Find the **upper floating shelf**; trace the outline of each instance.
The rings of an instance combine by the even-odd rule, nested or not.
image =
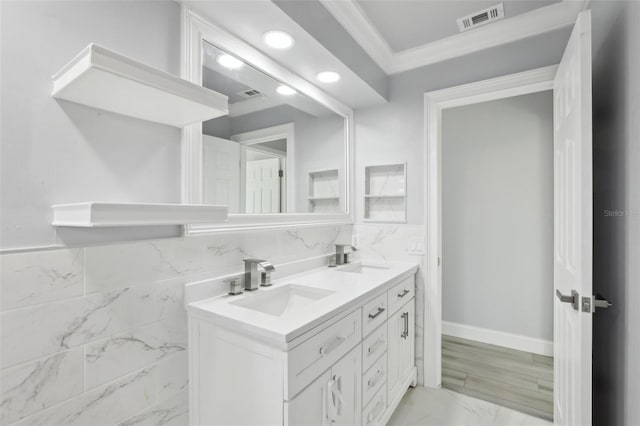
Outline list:
[[[179,127],[197,122],[211,119],[228,114],[228,100],[226,96],[147,65],[95,44],[90,44],[54,76],[53,97],[144,120]]]
[[[120,203],[90,202],[56,205],[52,206],[53,210],[53,226],[89,227],[139,226],[158,225],[180,225],[200,223],[215,223],[227,221],[228,206],[205,205],[165,204]]]

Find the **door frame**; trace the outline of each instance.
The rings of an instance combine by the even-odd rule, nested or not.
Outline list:
[[[544,91],[553,90],[553,82],[558,66],[554,65],[430,92],[424,94],[424,109],[425,169],[424,173],[425,191],[425,245],[426,249],[425,264],[424,320],[424,386],[436,388],[441,386],[441,344],[442,322],[442,272],[441,268],[442,246],[442,199],[441,194],[442,162],[442,145],[441,124],[442,110]]]
[[[284,168],[285,174],[284,178],[281,182],[281,199],[284,198],[285,202],[285,210],[281,213],[288,213],[295,212],[295,126],[293,122],[283,124],[264,128],[232,135],[230,139],[239,143],[241,148],[241,172],[240,177],[241,193],[244,191],[244,182],[245,178],[244,173],[245,155],[247,146],[280,139],[286,139],[287,150]],[[241,210],[244,208],[244,202],[241,194]],[[277,155],[274,150],[271,154]],[[291,180],[287,177],[291,174]]]

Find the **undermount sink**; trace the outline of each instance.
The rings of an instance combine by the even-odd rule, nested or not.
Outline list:
[[[336,269],[341,272],[360,273],[371,273],[378,272],[382,270],[386,270],[390,268],[383,266],[356,264],[352,264]]]
[[[299,310],[314,302],[324,298],[334,293],[334,291],[293,284],[289,284],[270,290],[265,290],[259,291],[255,294],[248,294],[245,298],[235,301],[229,303],[238,306],[271,315],[280,317]]]

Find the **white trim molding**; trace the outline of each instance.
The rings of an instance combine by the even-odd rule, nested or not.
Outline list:
[[[553,342],[523,335],[510,333],[452,322],[443,321],[442,326],[442,334],[460,338],[489,344],[531,353],[547,356],[553,356]]]
[[[380,67],[388,74],[394,74],[429,65],[489,48],[538,35],[572,25],[580,12],[587,7],[589,0],[566,0],[506,19],[482,27],[409,49],[394,52],[355,0],[336,1],[332,0],[320,0],[325,7]]]
[[[558,66],[551,66],[426,93],[424,97],[425,123],[424,127],[425,149],[425,170],[424,174],[425,188],[425,245],[426,249],[425,264],[425,291],[424,346],[424,384],[429,387],[440,387],[441,381],[442,292],[442,270],[441,266],[442,248],[442,198],[441,193],[442,153],[441,116],[444,109],[544,91],[553,89],[553,82]]]
[[[314,100],[344,118],[344,162],[342,166],[347,171],[344,175],[342,184],[345,190],[345,203],[346,211],[342,213],[293,213],[256,215],[230,214],[226,223],[220,224],[197,224],[185,226],[184,233],[188,235],[249,229],[285,228],[349,224],[353,223],[353,144],[353,110],[341,102],[247,43],[225,30],[209,22],[184,3],[181,7],[181,75],[185,80],[202,85],[202,43],[206,41],[226,52],[230,52],[246,63]],[[203,199],[202,140],[202,122],[187,126],[183,129],[182,148],[182,202],[188,204],[202,204]]]

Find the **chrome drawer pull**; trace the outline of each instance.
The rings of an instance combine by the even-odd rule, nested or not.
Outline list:
[[[398,298],[402,298],[407,295],[407,294],[411,292],[410,291],[409,289],[403,289],[405,290],[401,293],[398,293],[397,296]]]
[[[380,339],[377,341],[372,345],[368,348],[368,353],[370,354],[378,350],[378,348],[385,344],[385,340],[384,339]]]
[[[377,383],[377,379],[383,375],[383,372],[380,368],[372,378],[368,380],[367,384],[369,389],[375,387]]]
[[[386,309],[382,307],[378,307],[378,309],[376,313],[374,314],[369,313],[368,317],[370,318],[368,319],[374,319],[384,312],[385,310]]]
[[[320,355],[324,356],[329,354],[330,353],[343,343],[346,339],[345,337],[337,336],[326,348],[322,346],[319,351]]]

